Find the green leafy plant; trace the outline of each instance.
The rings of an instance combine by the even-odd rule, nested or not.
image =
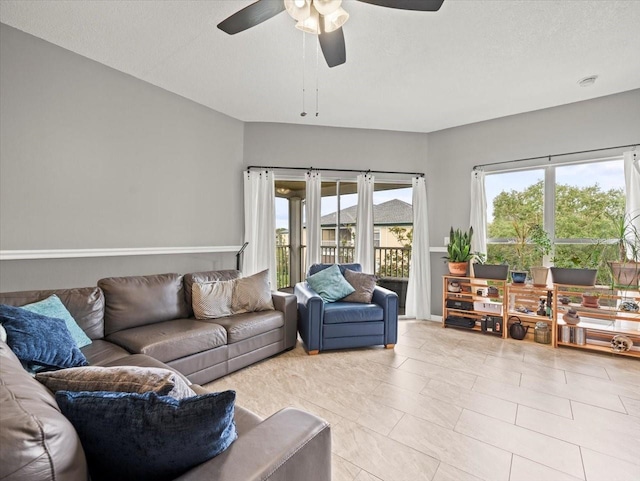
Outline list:
[[[640,261],[640,233],[634,223],[640,216],[640,214],[633,216],[622,214],[624,215],[609,215],[608,217],[612,222],[615,229],[615,237],[618,250],[618,259],[620,262],[635,261]]]
[[[450,262],[467,262],[477,257],[478,254],[471,252],[471,241],[473,234],[473,229],[471,226],[468,232],[464,232],[460,229],[454,229],[451,226],[449,239],[449,243],[447,247],[447,255],[443,258]]]
[[[552,247],[552,242],[546,230],[539,224],[534,224],[531,228],[529,232],[529,237],[530,241],[534,246],[537,251],[544,256],[550,254]]]

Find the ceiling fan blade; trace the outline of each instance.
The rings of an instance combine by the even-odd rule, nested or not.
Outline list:
[[[384,7],[404,10],[423,11],[438,11],[445,0],[357,0],[361,2]]]
[[[322,51],[328,66],[333,67],[345,63],[346,59],[346,53],[344,36],[342,28],[338,28],[337,30],[330,32],[321,32],[319,35],[319,40]]]
[[[218,28],[231,35],[243,31],[259,24],[269,19],[285,10],[285,6],[283,0],[258,0],[258,1],[246,7],[232,15],[217,25]]]

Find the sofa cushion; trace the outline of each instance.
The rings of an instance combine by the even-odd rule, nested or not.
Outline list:
[[[384,313],[383,308],[375,304],[363,304],[359,303],[337,302],[339,303],[326,304],[324,311],[324,324],[331,324],[369,321],[380,321],[384,319]]]
[[[227,318],[220,318],[210,322],[215,322],[215,324],[221,326],[226,329],[228,342],[230,344],[276,329],[281,328],[284,324],[284,318],[282,312],[273,310],[271,311],[265,311],[240,314],[236,314]]]
[[[192,307],[196,319],[214,319],[231,315],[233,313],[232,306],[234,287],[236,280],[229,280],[227,281],[219,281],[203,283],[193,283],[192,288]]]
[[[53,479],[62,480],[84,480],[88,478],[86,461],[80,441],[72,425],[60,411],[52,394],[25,371],[18,359],[5,343],[0,342],[0,479],[9,480],[49,481]]]
[[[306,278],[307,282],[311,288],[321,297],[324,302],[329,303],[337,301],[356,291],[346,280],[342,274],[338,266],[335,264]]]
[[[7,343],[22,363],[28,366],[42,366],[52,368],[61,368],[81,366],[87,364],[86,359],[76,345],[63,320],[49,317],[16,307],[4,305],[0,305],[0,322],[7,332]]]
[[[194,314],[191,310],[192,306],[192,285],[197,282],[202,283],[218,281],[224,281],[236,279],[240,277],[240,271],[236,270],[218,270],[216,271],[207,271],[185,274],[183,281],[185,298],[189,311],[189,315]]]
[[[233,289],[232,311],[235,313],[241,313],[262,311],[274,309],[269,280],[269,271],[268,269],[247,277],[236,279]]]
[[[180,400],[150,392],[143,394],[103,392],[80,392],[60,391],[55,395],[62,412],[70,419],[76,429],[86,452],[92,481],[110,480],[160,481],[173,479],[193,467],[223,452],[238,437],[233,420],[235,391],[212,393]]]
[[[159,275],[105,278],[98,281],[98,286],[104,291],[105,301],[105,336],[122,330],[159,322],[188,317],[189,313],[185,300],[181,275],[175,274],[163,274]]]
[[[376,276],[371,274],[367,274],[346,269],[344,273],[345,280],[346,279],[356,291],[342,299],[343,302],[370,303],[376,286]]]
[[[21,306],[40,301],[49,297],[54,294],[57,296],[76,322],[91,339],[99,339],[104,337],[104,326],[103,322],[104,312],[104,297],[101,288],[95,287],[50,290],[22,291],[18,292],[0,293],[0,304],[5,304],[15,306]]]
[[[153,392],[159,395],[168,395],[177,399],[194,396],[194,392],[181,377],[171,370],[164,368],[129,366],[108,367],[87,366],[80,368],[73,368],[36,374],[36,379],[54,393],[61,390],[70,391],[104,391],[138,393]]]
[[[21,306],[20,307],[35,313],[50,317],[61,319],[65,322],[66,326],[75,342],[78,348],[91,344],[91,340],[79,326],[56,294],[54,294],[49,297],[41,301]]]
[[[179,376],[190,386],[192,385],[190,380],[178,370],[154,358],[144,354],[132,354],[127,357],[111,361],[103,365],[106,367],[115,366],[130,366],[149,367],[153,367],[173,370]]]
[[[84,354],[90,366],[91,365],[104,365],[117,359],[130,357],[131,353],[114,343],[103,340],[93,340],[92,344],[81,348],[82,353]]]
[[[192,319],[177,319],[133,328],[117,332],[106,337],[107,340],[123,347],[130,352],[148,355],[163,362],[167,362],[227,344],[227,331],[219,325],[209,322]]]
[[[345,270],[348,269],[357,272],[361,272],[362,270],[360,263],[349,263],[347,264],[337,264],[342,274],[344,274]],[[336,264],[325,264],[321,263],[319,264],[313,264],[309,269],[308,275],[312,275],[323,270],[328,268]]]

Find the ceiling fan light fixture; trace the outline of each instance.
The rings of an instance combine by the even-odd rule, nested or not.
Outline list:
[[[326,16],[332,14],[338,10],[341,6],[343,0],[313,0],[314,6],[320,15]]]
[[[310,14],[307,18],[303,20],[299,20],[296,24],[296,28],[310,34],[316,34],[316,35],[320,33],[320,16],[317,10],[316,10],[312,4],[310,7]]]
[[[342,27],[346,22],[349,18],[349,14],[341,7],[333,13],[325,16],[324,15],[325,27],[325,32],[332,32]]]
[[[311,14],[311,0],[284,0],[285,9],[290,16],[295,20],[299,22],[307,20]]]

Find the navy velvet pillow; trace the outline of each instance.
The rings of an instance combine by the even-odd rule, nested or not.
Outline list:
[[[67,368],[87,365],[87,360],[77,346],[66,325],[64,320],[46,316],[17,307],[0,304],[0,321],[7,333],[7,344],[25,366],[42,366],[50,368]]]
[[[141,394],[102,391],[90,392],[57,391],[56,400],[62,412],[73,424],[79,436],[87,458],[92,481],[113,480],[160,481],[173,479],[188,470],[223,452],[237,437],[234,419],[235,391],[207,394],[178,400],[168,396],[158,396],[154,391]]]

